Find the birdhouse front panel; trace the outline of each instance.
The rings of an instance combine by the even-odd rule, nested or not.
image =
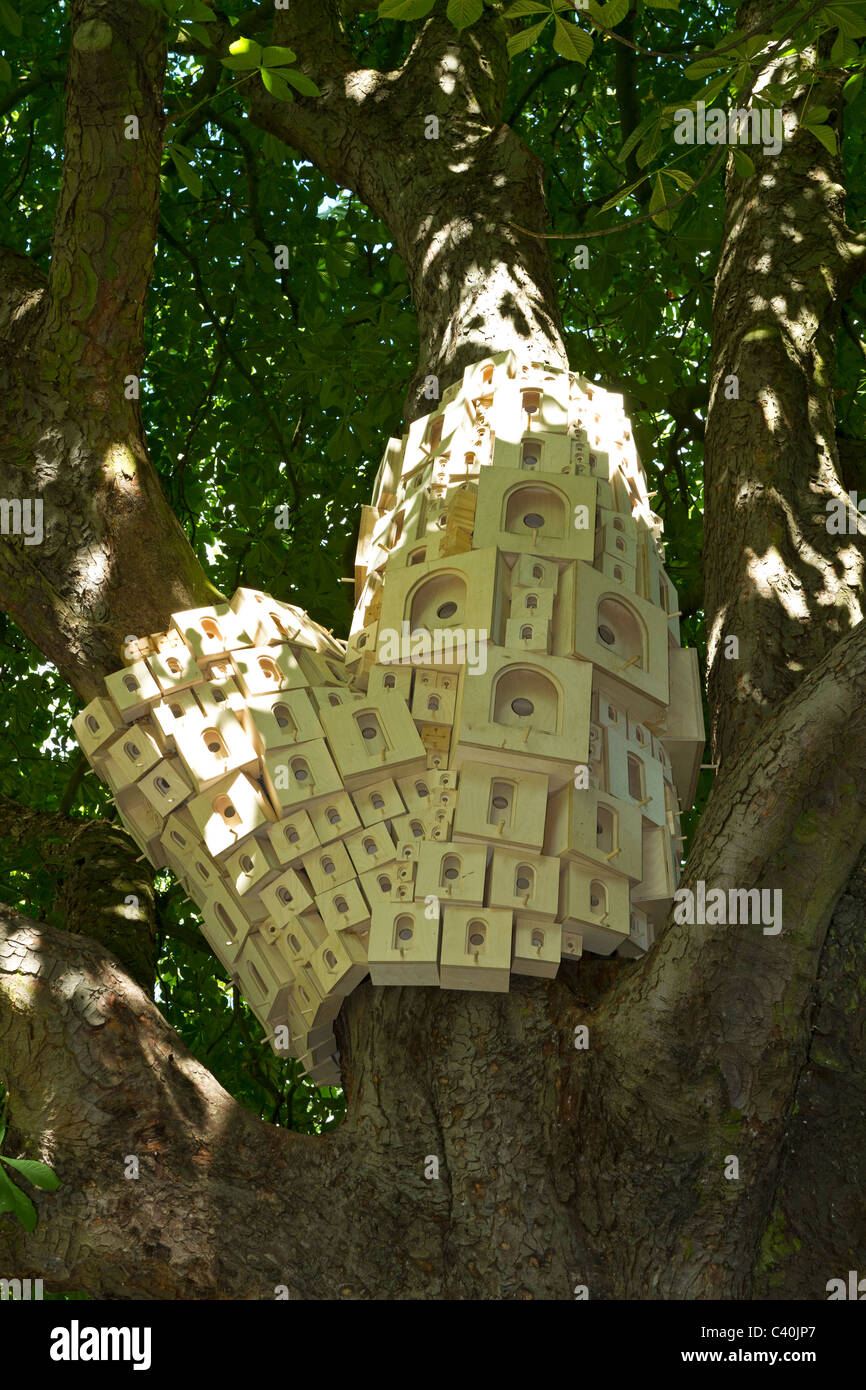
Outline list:
[[[123,823],[154,866],[172,870],[201,910],[202,932],[280,1052],[295,1057],[317,1083],[340,1083],[333,1024],[344,998],[369,974],[373,984],[503,991],[514,973],[549,978],[584,950],[633,958],[648,950],[667,913],[679,873],[680,813],[692,804],[704,742],[698,655],[680,645],[676,592],[664,570],[661,533],[620,398],[575,375],[501,352],[468,368],[432,411],[387,445],[360,527],[354,575],[356,605],[348,641],[340,641],[295,606],[243,587],[227,603],[173,614],[168,630],[125,642],[122,667],[73,722],[82,748],[115,797]]]

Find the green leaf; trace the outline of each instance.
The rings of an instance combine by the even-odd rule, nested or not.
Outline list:
[[[629,196],[636,189],[645,182],[649,175],[643,175],[642,177],[614,195],[603,204],[599,211],[604,212],[615,206]]]
[[[204,47],[213,48],[213,42],[208,31],[203,25],[193,22],[186,26],[190,35],[198,40]]]
[[[221,59],[222,65],[233,71],[251,70],[260,67],[263,49],[256,41],[241,37],[230,46],[229,56]]]
[[[46,1164],[41,1161],[13,1159],[0,1155],[0,1163],[12,1168],[19,1172],[31,1182],[36,1187],[46,1191],[56,1191],[61,1185],[60,1180],[52,1169]]]
[[[838,28],[843,34],[852,38],[866,35],[866,23],[863,18],[864,8],[863,0],[837,0],[837,3],[823,7],[819,12],[818,19],[829,28]]]
[[[679,7],[679,0],[646,0],[646,3],[652,8],[656,8],[672,10],[677,10]]]
[[[733,50],[737,55],[751,58],[769,46],[773,41],[773,36],[769,34],[758,33],[751,36]],[[731,41],[728,40],[724,47]]]
[[[830,113],[829,108],[821,105],[809,106],[803,114],[803,119],[802,123],[819,125],[825,123]]]
[[[268,92],[279,100],[288,101],[294,100],[294,95],[289,85],[279,73],[262,68],[261,74],[263,83]]]
[[[732,154],[734,167],[738,175],[743,178],[755,177],[756,172],[755,167],[751,158],[744,153],[742,149],[736,147],[732,147]]]
[[[654,159],[661,147],[663,132],[661,121],[659,119],[656,125],[639,147],[636,156],[639,167],[644,168]]]
[[[538,0],[514,0],[513,4],[504,12],[504,18],[513,19],[541,13],[547,15],[551,12],[548,6],[536,2]]]
[[[695,107],[698,100],[703,100],[706,106],[711,105],[716,97],[727,87],[730,80],[730,70],[723,70],[720,74],[696,95],[695,100]]]
[[[630,0],[610,0],[600,8],[599,18],[605,28],[613,29],[625,19],[630,9]]]
[[[294,51],[287,47],[274,45],[263,48],[261,62],[261,67],[272,68],[290,65],[297,61],[297,56]]]
[[[202,191],[202,182],[199,173],[184,156],[176,145],[168,145],[167,151],[182,181],[193,196],[197,199],[201,197]]]
[[[813,125],[807,122],[801,125],[801,129],[808,130],[829,152],[834,155],[838,152],[837,147],[836,133],[828,126],[819,124]]]
[[[584,30],[572,23],[566,24],[560,16],[555,15],[555,30],[553,42],[554,50],[563,58],[585,64],[593,49],[593,41],[590,35]]]
[[[483,0],[448,0],[446,13],[448,18],[459,32],[469,27],[479,19],[483,12]]]
[[[664,170],[664,173],[667,178],[671,179],[682,189],[689,192],[694,185],[694,179],[682,170],[671,167]]]
[[[182,18],[205,23],[213,23],[216,17],[213,10],[200,0],[184,0],[180,7]]]
[[[549,17],[549,13],[544,19],[511,37],[507,40],[507,49],[509,56],[513,56],[517,53],[529,48],[534,43],[545,26]]]
[[[667,200],[664,188],[663,177],[660,172],[655,179],[649,205],[649,211],[654,214],[653,220],[661,229],[666,231],[670,229],[673,223],[673,218],[671,212],[659,210],[664,208]]]
[[[853,75],[845,84],[843,88],[843,96],[846,104],[853,102],[859,94],[864,82],[864,74],[860,72]]]
[[[284,70],[279,74],[298,91],[303,95],[312,96],[320,96],[320,90],[314,82],[304,74],[296,70]]]
[[[17,12],[7,0],[0,0],[0,23],[10,32],[16,37],[20,37],[22,33],[22,21]]]
[[[771,82],[762,87],[761,91],[761,95],[766,101],[774,106],[779,106],[783,103],[791,90],[791,84],[785,83]]]
[[[700,58],[689,64],[684,71],[686,76],[694,80],[713,75],[721,68],[726,68],[731,65],[723,58],[714,55]]]
[[[632,151],[640,144],[651,127],[658,118],[658,113],[654,112],[649,116],[644,118],[625,140],[617,155],[617,163],[621,165],[627,160]]]
[[[11,1181],[1,1166],[0,1169],[0,1212],[12,1212],[28,1232],[32,1233],[36,1226],[38,1219],[36,1209],[30,1198]]]
[[[830,60],[833,65],[839,67],[846,67],[857,62],[859,55],[859,47],[850,36],[840,31],[831,49]]]
[[[6,59],[0,54],[0,83],[5,84],[10,83],[12,79],[12,70]]]
[[[287,148],[281,140],[269,132],[265,132],[262,142],[262,152],[265,159],[273,163],[281,165],[286,161]]]
[[[380,0],[378,17],[384,19],[410,20],[425,17],[433,8],[435,0]]]

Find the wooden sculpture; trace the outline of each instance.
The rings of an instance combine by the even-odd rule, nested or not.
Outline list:
[[[243,588],[226,605],[174,614],[169,630],[125,647],[125,665],[73,722],[83,750],[112,791],[125,826],[154,866],[172,870],[202,914],[202,931],[279,1050],[298,1058],[315,1082],[340,1083],[333,1024],[343,999],[369,973],[373,983],[507,991],[511,973],[554,976],[561,960],[589,951],[636,956],[649,948],[679,879],[679,811],[693,802],[704,739],[697,652],[680,646],[675,592],[662,566],[660,519],[653,512],[621,399],[575,376],[501,353],[470,367],[431,413],[389,444],[361,524],[355,575],[357,604],[348,643],[338,641],[295,607]]]

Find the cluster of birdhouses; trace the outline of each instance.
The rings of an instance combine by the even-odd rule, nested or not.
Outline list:
[[[503,991],[514,973],[550,977],[584,950],[635,957],[649,948],[678,884],[681,813],[693,800],[705,737],[696,651],[680,647],[675,591],[663,568],[660,520],[653,512],[621,400],[576,376],[502,353],[469,368],[433,411],[388,445],[361,524],[355,571],[356,607],[348,643],[339,642],[297,608],[240,588],[228,604],[173,615],[170,630],[126,645],[123,666],[73,723],[84,752],[114,794],[123,822],[154,866],[171,868],[201,911],[203,933],[279,1049],[286,1047],[320,1083],[340,1081],[333,1027],[342,1000],[369,973],[373,983]]]

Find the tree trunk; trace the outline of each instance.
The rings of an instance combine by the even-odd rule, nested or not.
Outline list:
[[[41,503],[43,537],[35,544],[13,535],[0,537],[0,581],[5,609],[86,700],[101,692],[104,676],[120,666],[123,639],[163,628],[171,612],[213,602],[216,595],[167,503],[147,452],[138,400],[145,301],[151,274],[158,216],[165,48],[159,14],[126,0],[72,0],[64,165],[48,279],[22,255],[0,248],[0,398],[4,406],[4,426],[0,434],[0,496]]]
[[[750,145],[755,177],[740,178],[729,156],[723,241],[715,289],[709,414],[706,428],[704,541],[711,739],[715,758],[726,759],[843,635],[862,619],[862,558],[866,542],[858,533],[842,539],[829,531],[827,503],[841,498],[853,513],[839,476],[835,423],[835,341],[843,305],[866,267],[864,240],[846,228],[841,161],[797,122],[806,101],[830,108],[834,126],[841,129],[841,77],[804,84],[784,112],[785,141],[777,156]],[[740,27],[768,31],[776,7],[762,0],[741,8]],[[780,82],[790,74],[782,61],[768,73]]]
[[[301,6],[277,16],[275,38],[302,54],[330,109],[323,123],[317,101],[280,102],[258,87],[251,99],[252,121],[296,147],[332,177],[355,191],[387,224],[407,271],[419,325],[419,359],[406,401],[405,422],[430,411],[432,395],[423,391],[427,377],[437,377],[439,395],[461,376],[464,368],[490,352],[509,348],[560,368],[568,366],[547,243],[516,230],[543,231],[547,220],[541,162],[502,120],[508,75],[505,26],[494,13],[459,36],[444,15],[425,24],[398,75],[354,69],[333,4],[324,5],[327,18]]]

